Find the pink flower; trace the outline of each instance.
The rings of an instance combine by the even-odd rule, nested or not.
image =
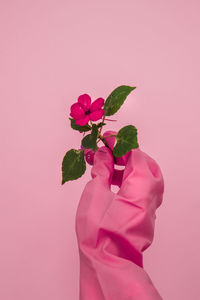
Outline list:
[[[91,101],[91,97],[87,94],[83,94],[78,97],[78,98],[77,102],[71,105],[71,109],[70,116],[75,119],[75,124],[78,125],[84,126],[85,125],[90,121],[88,120],[95,121],[101,119],[104,114],[104,109],[101,108],[104,104],[104,99],[102,98],[97,98],[92,104]]]

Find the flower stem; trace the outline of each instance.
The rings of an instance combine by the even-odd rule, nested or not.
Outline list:
[[[103,124],[105,117],[105,115],[103,115],[102,122]],[[102,129],[103,125],[100,129],[99,134],[101,134]]]
[[[116,121],[118,120],[106,119],[104,120],[111,121]]]
[[[96,136],[100,139],[96,141],[98,142],[97,143],[101,140],[105,145],[106,147],[110,149],[112,153],[113,153],[112,149],[109,147],[105,139],[101,134],[101,132],[103,125],[98,132],[98,136]],[[116,164],[116,159],[113,154],[114,163]],[[104,122],[105,116],[105,114],[102,119],[102,122]],[[115,136],[117,135],[107,135],[109,136],[105,136],[108,137]],[[90,121],[91,126],[92,128],[92,124],[93,124],[91,120]]]
[[[100,133],[100,131],[98,136],[99,138],[99,142],[101,140],[105,145],[106,147],[110,149],[112,153],[113,153],[112,149],[109,147],[105,139]],[[116,164],[117,163],[116,160],[115,156],[113,154],[114,163]]]

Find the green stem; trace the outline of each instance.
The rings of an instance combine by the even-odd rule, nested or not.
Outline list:
[[[99,140],[98,139],[97,143],[101,140],[105,145],[106,147],[110,149],[112,153],[113,153],[112,149],[109,147],[106,141],[101,134],[102,126],[98,132],[98,136]],[[114,163],[116,164],[116,159],[113,154]],[[102,122],[104,122],[105,116],[105,114],[102,119]],[[106,136],[106,137],[117,136],[115,135],[108,135],[110,136]],[[90,121],[91,126],[92,128],[92,124],[93,124],[91,120]]]
[[[109,147],[106,141],[100,133],[99,134],[99,139],[104,143],[106,147],[110,149],[112,153],[113,153],[112,149]],[[114,163],[116,164],[117,163],[116,160],[115,156],[113,154]]]
[[[108,137],[116,136],[116,135],[108,135],[108,136],[106,136],[107,139]],[[99,137],[99,140],[97,141],[97,144],[101,140],[100,137]],[[98,135],[99,136],[99,135]]]
[[[105,116],[106,115],[103,115],[102,122],[104,122]],[[101,134],[101,129],[102,131],[103,125],[100,129],[99,134]]]

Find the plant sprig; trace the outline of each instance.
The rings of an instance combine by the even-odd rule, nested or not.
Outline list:
[[[116,158],[121,157],[132,149],[140,147],[137,140],[137,128],[132,125],[127,125],[120,129],[116,135],[110,135],[105,137],[115,136],[116,141],[112,151],[109,147],[104,137],[101,134],[103,126],[107,125],[104,123],[106,116],[110,116],[115,114],[120,108],[128,96],[136,87],[133,87],[125,85],[121,85],[112,91],[105,101],[103,109],[104,113],[102,117],[102,121],[96,124],[90,120],[89,123],[82,125],[77,125],[75,119],[69,117],[71,128],[80,132],[84,134],[84,136],[81,141],[81,148],[77,150],[78,149],[72,149],[67,152],[64,157],[62,163],[62,184],[68,181],[75,180],[81,177],[85,173],[86,169],[86,165],[87,157],[85,162],[85,150],[90,149],[93,155],[98,149],[97,145],[101,140],[105,146],[109,148],[112,152],[114,161],[116,164]],[[103,98],[98,98],[96,101],[102,102]],[[86,93],[82,96],[90,97]],[[86,111],[85,115],[92,112]],[[86,131],[89,134],[85,135]]]

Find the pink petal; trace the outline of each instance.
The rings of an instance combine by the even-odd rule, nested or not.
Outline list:
[[[78,125],[83,126],[87,124],[89,120],[89,115],[85,115],[85,116],[79,119],[75,120],[75,124]]]
[[[71,107],[71,111],[70,116],[75,119],[79,119],[81,117],[85,115],[84,112],[83,108],[77,103],[74,103]]]
[[[80,95],[78,98],[78,103],[80,104],[84,111],[86,111],[90,109],[91,101],[91,99],[89,95],[87,94],[82,94],[84,95]]]
[[[98,98],[91,104],[90,109],[91,112],[101,109],[101,108],[104,104],[104,99],[102,98]]]
[[[104,114],[104,109],[99,109],[101,110],[97,110],[89,114],[90,118],[90,120],[95,121],[101,119]]]

